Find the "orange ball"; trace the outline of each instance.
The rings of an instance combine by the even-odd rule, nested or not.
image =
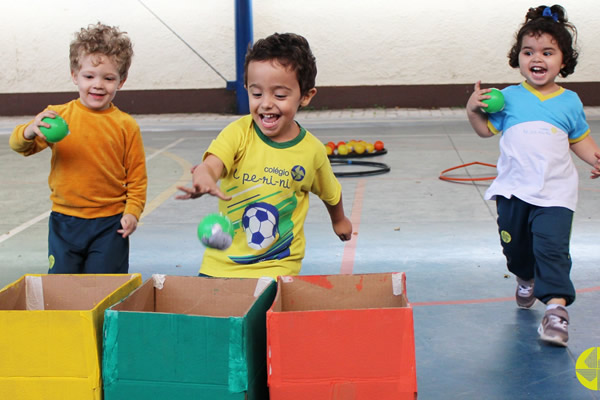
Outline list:
[[[380,151],[384,149],[384,143],[382,141],[378,140],[374,143],[374,148],[376,151]]]
[[[327,144],[327,145],[332,147],[333,151],[334,150],[338,147],[337,146],[334,142],[330,141]]]

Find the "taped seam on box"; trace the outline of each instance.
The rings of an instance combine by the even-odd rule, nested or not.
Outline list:
[[[42,276],[34,276],[26,275],[26,310],[45,310],[44,303]]]
[[[230,328],[229,337],[229,357],[228,364],[229,368],[228,381],[228,390],[232,393],[238,393],[247,391],[248,387],[248,369],[245,355],[244,342],[244,337],[243,333],[244,329],[244,323],[243,319],[235,317],[229,317],[229,324]]]
[[[165,280],[166,280],[166,275],[162,274],[153,274],[152,277],[154,283],[154,287],[160,290],[163,289]]]
[[[400,272],[402,273],[394,273],[392,274],[392,278],[393,294],[396,296],[401,296],[404,292],[404,276],[405,278],[404,272]]]
[[[103,355],[102,376],[105,387],[108,387],[116,381],[118,376],[118,334],[119,326],[118,321],[119,313],[111,310],[106,310],[105,315],[103,331]]]
[[[264,291],[274,280],[273,278],[269,277],[262,277],[258,279],[257,284],[255,288],[254,295],[255,298],[259,297]]]

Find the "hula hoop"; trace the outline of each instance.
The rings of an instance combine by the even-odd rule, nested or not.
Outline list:
[[[456,178],[444,176],[445,173],[458,169],[467,167],[473,165],[480,165],[489,167],[496,168],[496,165],[487,163],[478,162],[473,162],[453,167],[449,168],[445,170],[440,173],[439,179],[446,181],[454,181],[463,182],[492,180],[496,178],[496,176],[483,177],[473,178]]]
[[[330,164],[345,165],[355,165],[369,167],[374,168],[366,170],[350,172],[334,172],[335,177],[355,177],[376,175],[386,173],[391,170],[389,166],[385,163],[364,161],[358,161],[350,159],[346,160],[336,159],[330,159]]]

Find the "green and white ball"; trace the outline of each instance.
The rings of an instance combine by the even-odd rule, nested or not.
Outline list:
[[[213,213],[205,216],[200,222],[198,226],[198,236],[200,240],[205,246],[221,250],[224,250],[231,246],[234,234],[234,228],[230,219],[224,215],[219,213]]]

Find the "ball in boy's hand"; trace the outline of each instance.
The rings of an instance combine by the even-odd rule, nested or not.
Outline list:
[[[489,113],[493,113],[498,112],[503,110],[505,104],[504,97],[501,91],[493,87],[490,92],[486,94],[492,97],[481,101],[489,106],[487,107],[480,108],[485,112]]]
[[[42,133],[46,138],[47,142],[54,143],[58,142],[69,134],[69,128],[66,122],[63,118],[56,114],[55,118],[46,117],[41,120],[51,126],[48,128],[41,126],[39,128]]]
[[[219,213],[213,213],[205,216],[200,222],[198,226],[198,236],[200,240],[205,246],[221,250],[227,249],[231,244],[233,239],[234,233],[233,225],[230,219],[224,215]]]

